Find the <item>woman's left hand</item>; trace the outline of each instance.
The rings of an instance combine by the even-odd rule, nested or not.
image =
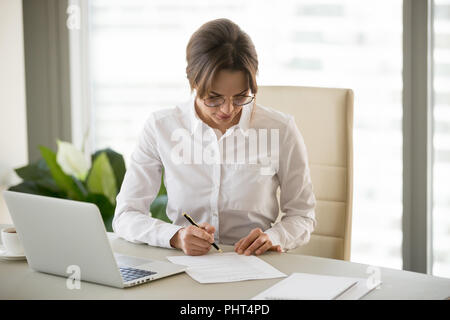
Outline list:
[[[259,255],[269,250],[277,251],[278,252],[283,252],[280,245],[273,246],[271,241],[268,235],[259,228],[255,228],[250,232],[248,236],[241,239],[235,244],[234,250],[239,254],[251,255],[252,254]]]

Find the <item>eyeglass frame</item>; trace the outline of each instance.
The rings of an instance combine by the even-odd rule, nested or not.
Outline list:
[[[210,106],[207,104],[206,104],[205,100],[210,98],[204,98],[202,99],[204,104],[208,107],[211,108],[216,108],[220,107],[224,104],[226,100],[225,98],[229,98],[230,96],[228,96],[220,95],[213,98],[219,98],[219,97],[223,99],[223,102],[220,104],[216,106]],[[252,98],[249,102],[242,105],[235,105],[232,98],[232,104],[235,107],[239,107],[247,105],[254,101],[257,95],[253,94],[249,96],[248,95],[242,96],[244,95],[235,95],[237,96],[250,97]],[[235,96],[232,96],[230,97],[233,98]]]

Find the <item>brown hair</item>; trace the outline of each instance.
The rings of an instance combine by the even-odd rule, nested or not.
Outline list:
[[[258,63],[257,54],[253,43],[250,37],[236,24],[228,19],[223,18],[210,21],[204,24],[191,36],[186,49],[186,58],[187,62],[186,73],[190,84],[191,92],[197,87],[197,96],[204,97],[211,91],[213,78],[219,71],[225,69],[233,71],[243,71],[247,75],[249,86],[253,94],[256,94],[258,89],[256,81],[256,76],[258,72]]]

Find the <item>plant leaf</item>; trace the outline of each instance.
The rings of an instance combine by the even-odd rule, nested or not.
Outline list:
[[[26,166],[14,169],[18,176],[25,181],[34,182],[41,187],[45,188],[47,192],[51,191],[55,193],[62,193],[63,191],[57,186],[44,159],[40,159],[33,163]]]
[[[23,179],[24,180],[34,181],[43,179],[52,178],[51,175],[50,171],[44,159],[39,159],[39,160],[35,162],[25,166],[18,168],[15,169],[15,171],[19,177]]]
[[[115,178],[116,182],[117,192],[118,193],[122,184],[126,170],[124,159],[122,155],[109,148],[107,148],[99,150],[92,155],[92,164],[98,156],[102,153],[106,153],[107,156],[114,173]]]
[[[162,172],[160,189],[156,197],[152,203],[150,207],[150,210],[152,217],[171,223],[173,222],[167,217],[166,212],[167,202],[168,200],[167,191],[164,184],[164,168],[163,166]]]
[[[107,154],[103,152],[95,158],[88,176],[87,181],[87,185],[89,193],[93,193],[102,194],[110,201],[112,205],[115,205],[115,200],[117,193],[116,181],[113,170],[108,159]]]
[[[37,182],[31,181],[25,181],[21,183],[14,186],[12,186],[7,190],[13,191],[32,194],[52,197],[61,198],[66,198],[66,194],[63,192],[55,192],[52,190],[48,189]]]
[[[115,207],[110,203],[109,199],[104,196],[103,194],[89,193],[86,198],[86,202],[90,202],[96,204],[102,216],[102,219],[105,225],[106,230],[109,232],[113,232],[112,227],[112,219],[113,221]]]
[[[84,199],[88,194],[88,192],[85,185],[84,186],[83,182],[72,176],[70,176],[70,177],[74,183],[80,191]]]
[[[150,210],[152,217],[171,223],[173,222],[167,217],[166,212],[167,202],[168,198],[167,195],[160,195],[162,196],[157,196],[150,206]]]
[[[167,195],[167,191],[165,187],[164,180],[164,166],[162,169],[161,182],[160,189],[157,196],[163,195]]]

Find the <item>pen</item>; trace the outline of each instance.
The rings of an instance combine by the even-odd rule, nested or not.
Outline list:
[[[188,214],[184,212],[183,215],[191,224],[195,226],[200,228],[197,224]],[[221,253],[223,252],[222,249],[220,249],[213,241],[212,245]]]

